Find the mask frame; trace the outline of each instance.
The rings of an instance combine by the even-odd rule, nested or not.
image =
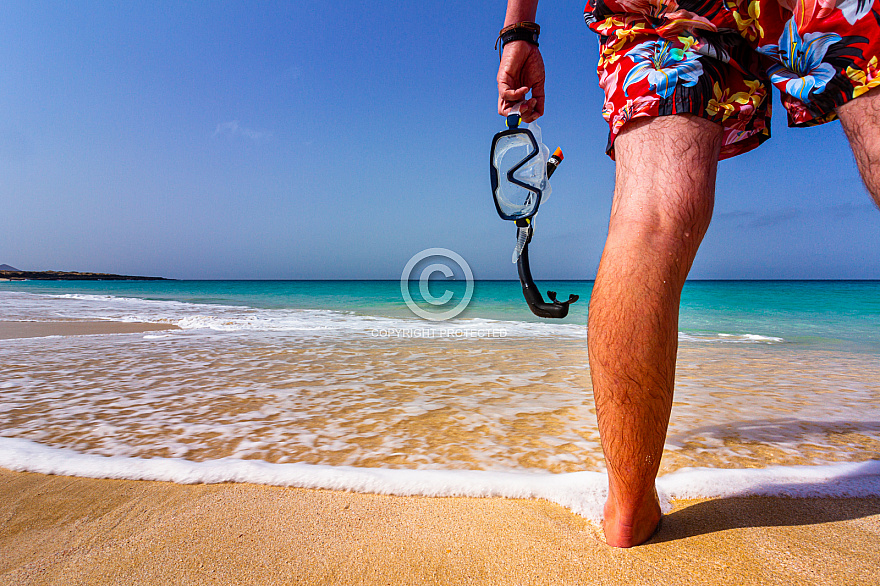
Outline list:
[[[543,190],[518,179],[514,176],[516,172],[527,164],[540,154],[540,147],[534,135],[528,128],[518,128],[520,118],[518,114],[511,114],[508,118],[508,129],[495,134],[492,141],[490,152],[490,179],[496,211],[502,219],[512,221],[528,219],[536,214],[540,206]],[[521,135],[526,136],[531,147],[529,154],[504,174],[507,181],[512,184],[531,192],[534,196],[534,201],[529,209],[522,212],[508,213],[503,210],[499,200],[499,191],[501,187],[502,174],[496,166],[496,149],[499,141],[514,135]]]

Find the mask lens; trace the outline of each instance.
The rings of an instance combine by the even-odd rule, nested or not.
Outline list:
[[[501,212],[511,219],[528,217],[534,213],[539,203],[538,196],[543,178],[537,146],[532,137],[527,132],[516,132],[498,138],[492,156],[492,162],[498,181],[494,196]],[[533,189],[509,181],[509,172],[514,169],[512,176],[519,183],[527,185]]]

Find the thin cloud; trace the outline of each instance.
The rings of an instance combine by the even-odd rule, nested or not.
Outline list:
[[[272,132],[256,130],[246,127],[240,125],[237,120],[218,124],[212,136],[215,139],[221,136],[227,135],[232,137],[241,136],[256,141],[266,140],[272,136]]]
[[[774,226],[792,221],[802,216],[805,212],[797,209],[789,208],[765,213],[750,211],[737,211],[722,213],[716,216],[717,221],[734,223],[740,228],[750,228]]]
[[[866,216],[876,213],[873,205],[868,201],[861,203],[854,203],[848,202],[826,206],[818,209],[803,209],[787,208],[765,212],[755,211],[734,211],[717,214],[716,221],[735,224],[739,228],[749,228],[772,227],[800,220],[816,219],[833,220],[847,219]]]
[[[830,214],[836,218],[844,218],[861,217],[868,215],[875,214],[877,211],[874,205],[870,201],[866,195],[864,203],[851,203],[849,202],[835,205],[830,208]]]

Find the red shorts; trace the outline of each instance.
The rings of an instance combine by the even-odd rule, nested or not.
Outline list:
[[[753,149],[770,136],[771,84],[781,91],[790,126],[811,126],[836,119],[835,108],[880,85],[880,0],[589,0],[584,16],[591,29],[600,35],[600,57],[597,70],[605,96],[603,115],[611,127],[606,153],[613,158],[614,139],[629,119],[685,113],[697,115],[724,126],[721,160]]]

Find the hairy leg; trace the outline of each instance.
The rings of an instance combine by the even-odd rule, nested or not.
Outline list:
[[[698,117],[682,115],[631,121],[615,141],[616,183],[608,235],[590,301],[588,335],[590,367],[602,444],[609,475],[609,496],[605,506],[604,530],[608,544],[625,548],[645,541],[653,534],[661,516],[654,485],[665,440],[672,400],[677,343],[679,301],[683,284],[711,219],[721,127]]]
[[[876,205],[880,208],[880,88],[876,88],[838,108],[837,112],[850,143],[864,183],[874,200]]]

